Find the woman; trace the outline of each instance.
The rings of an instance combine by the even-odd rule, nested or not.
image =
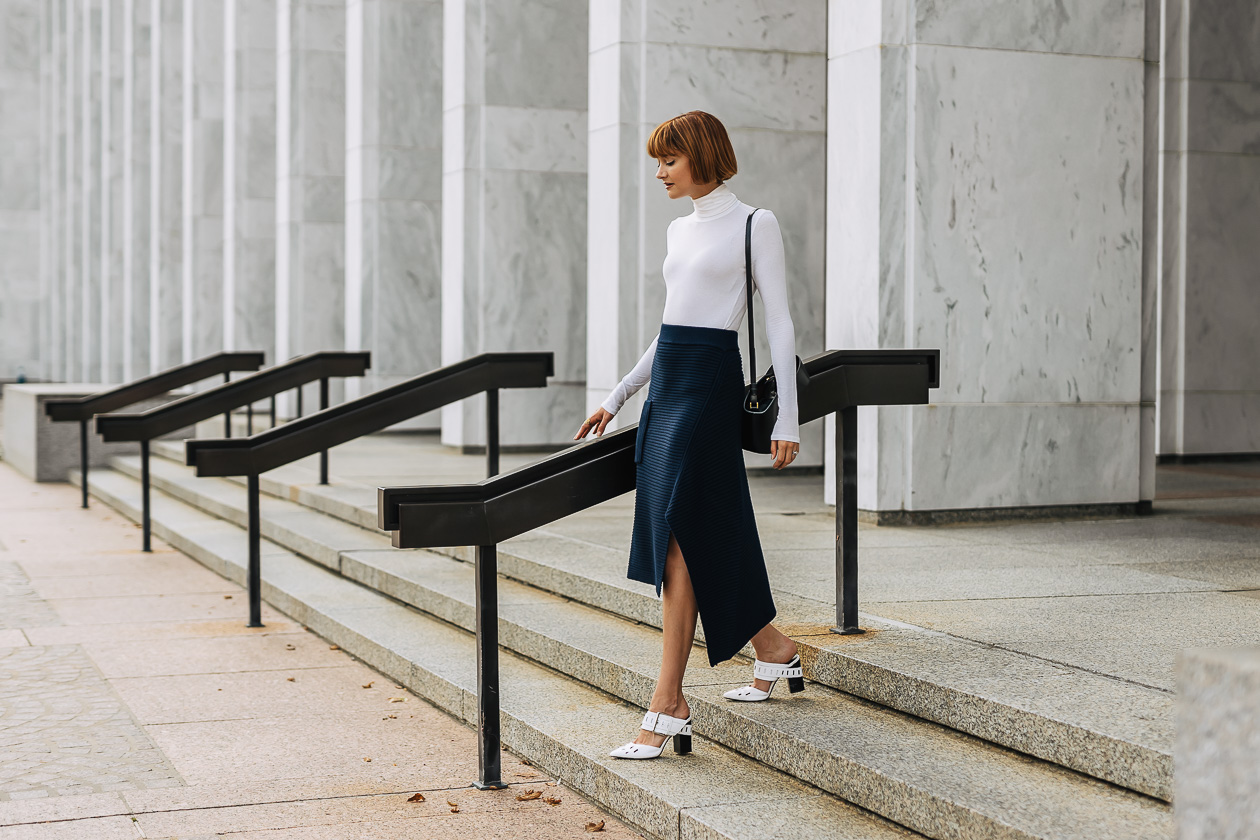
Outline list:
[[[750,500],[740,441],[744,373],[736,338],[746,310],[745,235],[753,209],[739,201],[724,183],[736,174],[736,159],[725,128],[713,115],[694,110],[660,124],[647,143],[647,152],[658,161],[657,175],[671,199],[691,198],[695,211],[670,223],[663,272],[667,290],[662,329],[640,360],[574,436],[579,440],[593,430],[599,436],[627,398],[652,381],[641,413],[636,444],[637,492],[628,577],[663,588],[663,655],[660,676],[637,738],[609,754],[621,758],[656,758],[672,736],[678,754],[690,751],[691,719],[681,685],[698,618],[703,621],[710,666],[730,658],[751,639],[757,657],[753,684],[725,693],[733,701],[767,700],[777,678],[786,677],[793,693],[804,687],[795,643],[771,625],[775,611]],[[774,469],[782,469],[796,458],[799,448],[793,324],[788,310],[783,245],[777,221],[771,211],[757,210],[750,221],[753,282],[763,299],[780,407],[772,435],[771,453]]]

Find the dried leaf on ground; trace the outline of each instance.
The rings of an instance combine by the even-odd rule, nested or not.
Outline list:
[[[231,595],[224,595],[224,599],[227,600],[229,600],[233,598],[233,596]]]
[[[295,646],[291,644],[286,644],[285,649],[291,651],[296,650]]]
[[[553,806],[561,804],[562,800],[559,796],[549,795],[543,798],[543,801],[549,805]]]
[[[389,698],[389,703],[398,703],[405,702],[405,698],[397,697],[393,697]]]
[[[363,689],[369,689],[374,685],[374,681],[370,681],[369,683],[361,685]]]
[[[291,682],[295,682],[295,677],[289,677],[288,676],[287,681]]]
[[[586,823],[585,830],[588,832],[599,832],[604,830],[605,824],[603,820],[596,822],[590,822]]]
[[[406,801],[411,802],[422,802],[426,800],[423,794],[418,792],[411,797]]]
[[[530,788],[525,790],[523,793],[517,795],[516,798],[519,801],[528,801],[537,799],[542,796],[542,791]]]
[[[340,650],[339,646],[334,644],[335,645],[330,645],[329,649],[333,651]]]
[[[520,760],[521,764],[528,766],[533,766],[531,761],[527,758],[521,758]]]
[[[364,757],[362,761],[370,763],[373,760],[369,757]]]

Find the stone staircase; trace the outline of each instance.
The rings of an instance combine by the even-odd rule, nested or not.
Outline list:
[[[732,704],[720,695],[749,679],[749,660],[709,668],[702,647],[695,647],[686,690],[698,734],[693,755],[646,762],[616,761],[605,754],[632,735],[652,690],[659,661],[660,601],[624,578],[624,559],[543,529],[499,546],[503,743],[655,837],[802,838],[1171,838],[1169,696],[1160,692],[905,625],[865,619],[872,632],[858,638],[831,635],[814,605],[779,599],[781,624],[799,641],[809,683],[805,694],[761,704]],[[313,486],[300,468],[289,467],[262,476],[263,597],[275,606],[452,714],[471,722],[476,714],[472,567],[463,550],[395,550],[375,528],[375,493],[368,486]],[[220,574],[244,583],[246,497],[241,481],[195,478],[183,464],[158,457],[152,461],[154,533]],[[94,494],[127,516],[139,518],[138,458],[122,457],[90,477]],[[161,444],[154,453],[182,460],[182,446]]]

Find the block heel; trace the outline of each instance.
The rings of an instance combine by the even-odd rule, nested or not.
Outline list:
[[[729,699],[747,702],[758,702],[768,699],[779,679],[786,678],[790,693],[795,694],[804,691],[803,671],[799,655],[795,655],[788,663],[767,663],[757,659],[754,664],[754,678],[770,681],[769,690],[763,691],[751,685],[725,692],[724,696]]]
[[[632,759],[652,759],[662,754],[665,744],[672,739],[675,753],[679,755],[691,753],[691,741],[692,727],[691,718],[678,718],[662,713],[647,711],[640,728],[650,732],[666,735],[666,741],[659,747],[644,744],[628,743],[610,752],[610,757]]]

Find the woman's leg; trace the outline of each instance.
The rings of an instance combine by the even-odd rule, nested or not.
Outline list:
[[[694,640],[698,611],[694,592],[683,556],[674,535],[670,533],[662,591],[663,611],[663,649],[661,671],[648,711],[662,712],[674,717],[685,718],[689,716],[689,710],[682,692],[683,677]],[[634,742],[659,746],[665,742],[665,736],[640,729]]]
[[[772,624],[768,624],[751,639],[751,641],[758,659],[764,662],[777,663],[785,663],[791,661],[797,652],[796,642],[778,630]],[[762,691],[768,691],[771,684],[768,680],[754,679],[753,686]]]

